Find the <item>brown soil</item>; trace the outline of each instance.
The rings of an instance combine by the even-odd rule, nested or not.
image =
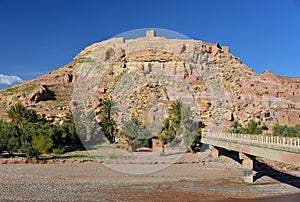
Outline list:
[[[258,197],[266,197],[284,194],[299,193],[300,191],[297,187],[283,183],[266,176],[259,178],[254,185],[245,184],[241,178],[241,165],[225,156],[221,156],[218,160],[207,157],[195,163],[188,163],[174,164],[159,172],[141,175],[135,175],[120,173],[112,170],[97,161],[85,161],[82,159],[69,159],[65,161],[43,164],[6,164],[0,165],[0,201],[106,201],[195,201],[211,201],[255,198]],[[197,154],[188,154],[184,156],[183,161],[187,159],[197,159]],[[293,175],[300,174],[295,171]]]

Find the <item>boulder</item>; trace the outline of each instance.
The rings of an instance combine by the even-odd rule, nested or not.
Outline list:
[[[42,85],[30,95],[30,101],[36,103],[40,102],[41,101],[53,100],[55,99],[55,95],[54,92],[53,92],[48,89],[46,85]]]
[[[228,121],[233,121],[234,119],[233,113],[231,111],[227,111],[224,116],[224,118]]]

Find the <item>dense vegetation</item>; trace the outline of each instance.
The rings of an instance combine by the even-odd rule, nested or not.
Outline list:
[[[164,154],[165,145],[172,143],[173,144],[179,144],[181,143],[186,145],[189,151],[195,151],[199,150],[201,134],[201,126],[200,122],[194,121],[192,118],[192,114],[191,109],[187,106],[183,105],[180,100],[175,100],[168,111],[169,117],[164,120],[163,128],[161,132],[158,137],[162,144],[162,154]],[[95,114],[101,116],[100,126],[103,133],[109,143],[116,143],[116,137],[123,138],[127,142],[129,146],[131,151],[137,151],[141,147],[149,147],[151,139],[153,136],[149,130],[147,130],[147,125],[143,124],[141,120],[134,116],[131,117],[131,119],[123,123],[120,129],[117,129],[115,120],[114,119],[114,114],[116,113],[116,109],[114,107],[114,102],[110,99],[101,102],[99,113]]]
[[[66,146],[79,142],[77,137],[72,123],[66,123],[62,125],[55,125],[51,123],[48,123],[41,119],[34,110],[29,110],[24,106],[20,104],[15,104],[9,109],[8,114],[12,121],[11,123],[7,123],[1,120],[0,121],[0,153],[6,152],[8,155],[13,157],[16,154],[20,155],[25,154],[28,159],[37,158],[41,154],[52,152],[57,153],[62,153]]]
[[[149,142],[152,136],[150,132],[150,131],[147,130],[145,125],[139,120],[135,117],[133,116],[132,115],[131,120],[125,122],[122,126],[121,130],[121,134],[120,136],[125,139],[129,146],[131,151],[137,151],[138,148],[142,146],[147,147],[149,146]]]
[[[110,143],[114,143],[116,139],[116,123],[113,117],[114,112],[115,114],[114,107],[114,102],[110,99],[105,101],[104,101],[100,108],[100,110],[99,114],[101,114],[102,119],[100,123],[100,124],[102,131],[107,139]]]
[[[66,122],[63,124],[54,124],[44,120],[33,110],[27,108],[21,104],[14,104],[8,111],[8,115],[11,120],[9,123],[0,120],[0,154],[5,154],[12,157],[16,155],[25,155],[28,159],[37,158],[42,154],[52,153],[57,154],[62,154],[66,147],[75,144],[80,144],[80,141],[75,131],[73,121]],[[201,122],[193,121],[191,109],[187,106],[183,105],[181,101],[176,100],[171,106],[168,112],[169,118],[165,119],[163,128],[161,132],[158,136],[162,144],[163,152],[166,144],[182,144],[186,145],[189,151],[197,151],[200,145],[201,131]],[[110,143],[115,143],[118,135],[126,141],[132,151],[136,151],[141,147],[149,147],[152,136],[151,132],[147,130],[146,126],[134,116],[122,125],[122,127],[118,132],[113,116],[113,102],[109,100],[103,103],[100,112],[102,118],[100,124],[103,133]]]
[[[162,146],[162,155],[164,155],[164,149],[166,144],[173,143],[173,144],[180,143],[180,141],[175,141],[179,138],[183,140],[183,144],[186,145],[187,149],[192,152],[198,151],[200,147],[201,133],[201,126],[202,126],[201,122],[192,119],[192,112],[189,106],[184,105],[180,100],[176,100],[171,106],[171,107],[168,111],[170,117],[165,119],[163,128],[162,132],[159,136]]]
[[[252,119],[248,122],[248,123],[246,127],[242,127],[242,125],[236,121],[234,122],[233,123],[228,131],[229,132],[234,133],[251,134],[262,134],[263,129],[264,130],[268,130],[268,127],[266,125],[260,126],[257,123],[257,122]]]
[[[294,125],[296,126],[291,126],[275,124],[272,129],[272,135],[276,136],[291,137],[300,137],[300,124]]]
[[[236,121],[233,123],[228,131],[229,132],[233,133],[250,134],[262,134],[262,131],[265,130],[269,130],[269,128],[268,127],[264,125],[262,126],[258,126],[258,125],[254,120],[250,120],[247,125],[246,127],[242,127],[241,124]],[[277,123],[272,126],[270,133],[266,133],[269,135],[277,136],[290,137],[300,137],[300,124],[298,124],[294,126],[282,125],[280,125]]]

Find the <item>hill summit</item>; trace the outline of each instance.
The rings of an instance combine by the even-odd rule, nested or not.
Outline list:
[[[104,102],[112,99],[116,104],[116,113],[114,118],[120,122],[133,115],[143,122],[153,122],[161,120],[166,116],[171,103],[178,99],[190,106],[193,116],[198,118],[207,126],[220,124],[226,128],[235,120],[245,124],[251,119],[269,125],[276,123],[294,125],[300,122],[300,79],[278,76],[268,71],[259,75],[242,63],[240,59],[230,53],[229,47],[196,40],[168,39],[163,37],[157,37],[154,30],[149,30],[145,37],[133,39],[115,38],[93,44],[87,47],[78,54],[72,62],[47,74],[0,91],[0,119],[9,120],[6,111],[13,104],[19,102],[31,109],[35,110],[48,121],[61,122],[67,117],[83,111],[89,111],[94,121],[100,123],[102,118],[99,112]]]

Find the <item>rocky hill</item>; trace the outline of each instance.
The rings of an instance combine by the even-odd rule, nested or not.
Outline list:
[[[68,116],[79,111],[89,111],[96,122],[101,122],[100,108],[104,101],[109,99],[115,101],[117,110],[114,118],[120,122],[133,114],[145,123],[153,123],[167,116],[167,109],[174,100],[181,99],[185,104],[190,106],[194,117],[201,119],[206,125],[221,124],[226,128],[235,120],[245,124],[248,120],[253,119],[260,123],[271,124],[276,122],[293,125],[299,123],[300,117],[300,78],[291,78],[279,76],[267,71],[259,75],[242,63],[240,59],[230,53],[229,48],[215,44],[194,40],[167,39],[162,37],[156,37],[154,31],[150,29],[145,37],[127,40],[123,38],[115,38],[97,43],[86,48],[77,55],[72,62],[45,75],[0,91],[0,119],[8,120],[6,111],[12,104],[19,102],[36,111],[48,120],[59,122]]]

